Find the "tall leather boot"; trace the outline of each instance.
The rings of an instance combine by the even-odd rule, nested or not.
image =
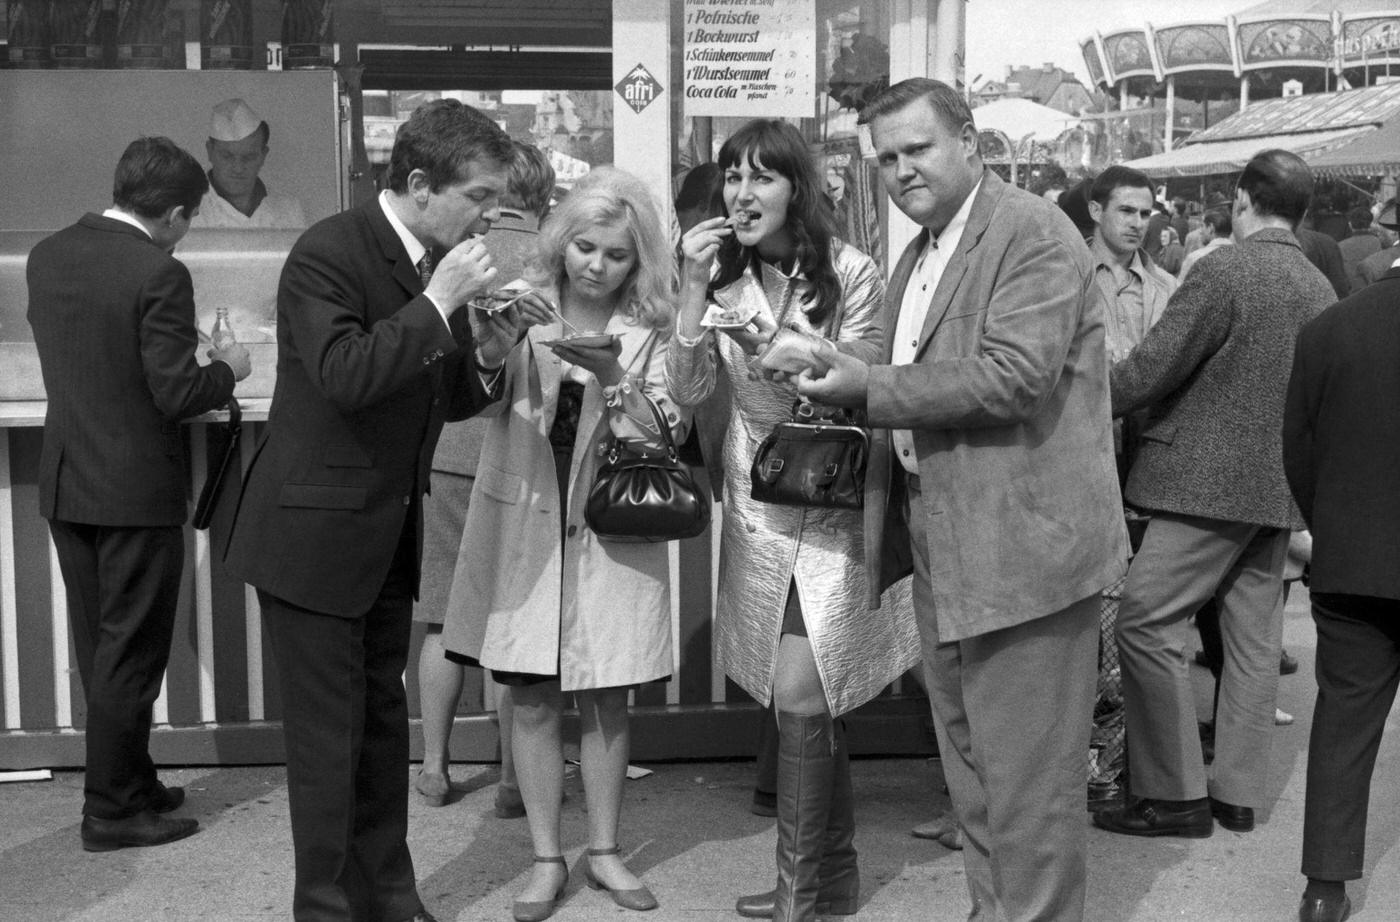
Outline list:
[[[819,871],[818,912],[823,915],[849,915],[857,912],[860,883],[856,849],[854,845],[855,822],[854,801],[844,720],[836,719],[833,725],[833,744],[835,749],[831,798],[825,840],[825,848]]]
[[[850,915],[857,912],[859,899],[859,876],[854,838],[854,806],[848,750],[846,744],[844,722],[838,719],[833,722],[833,742],[834,748],[831,797],[823,853],[818,873],[818,891],[815,908],[817,915]],[[765,893],[739,898],[735,910],[742,916],[750,918],[773,918],[777,889]]]
[[[779,922],[810,922],[815,919],[820,867],[825,849],[832,796],[832,784],[835,765],[833,722],[827,713],[810,716],[781,712],[777,715],[779,724],[777,847],[776,851],[777,885],[772,895],[772,917]],[[735,909],[748,916],[768,894],[741,898]]]

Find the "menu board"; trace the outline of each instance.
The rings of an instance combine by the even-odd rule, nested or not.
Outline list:
[[[683,77],[686,116],[779,117],[811,117],[815,111],[816,4],[809,0],[685,0]]]

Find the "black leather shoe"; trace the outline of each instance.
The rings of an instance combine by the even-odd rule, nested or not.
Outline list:
[[[1254,808],[1238,806],[1221,801],[1211,797],[1209,801],[1211,814],[1224,828],[1236,832],[1248,832],[1253,830],[1255,825]]]
[[[83,849],[94,852],[110,851],[128,847],[142,847],[159,845],[185,838],[198,830],[198,821],[186,818],[176,819],[164,818],[148,810],[123,819],[104,819],[85,815],[81,825],[81,836]]]
[[[1144,798],[1124,807],[1095,812],[1092,819],[1095,825],[1110,832],[1139,836],[1178,836],[1192,838],[1204,838],[1213,835],[1214,825],[1209,804],[1206,798],[1182,802],[1166,801]]]
[[[186,798],[184,788],[176,786],[168,787],[157,780],[155,792],[148,798],[147,809],[159,814],[169,813],[184,804]]]
[[[1298,916],[1300,922],[1344,922],[1349,916],[1352,907],[1349,898],[1344,893],[1339,899],[1315,897],[1304,897],[1300,905]]]

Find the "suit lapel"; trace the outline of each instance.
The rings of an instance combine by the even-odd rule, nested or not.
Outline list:
[[[409,258],[407,251],[385,214],[377,197],[364,205],[366,217],[386,259],[393,263],[392,276],[411,298],[422,293],[423,287],[417,267]]]
[[[992,213],[1003,190],[1003,182],[992,171],[984,171],[981,187],[977,190],[965,227],[955,250],[949,259],[933,295],[919,339],[915,354],[916,361],[923,355],[937,328],[947,313],[969,265],[969,255],[979,244],[989,225]]]

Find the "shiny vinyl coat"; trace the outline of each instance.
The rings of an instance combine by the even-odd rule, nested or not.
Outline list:
[[[777,423],[790,420],[796,386],[769,382],[756,374],[757,364],[730,336],[708,331],[694,347],[673,338],[667,357],[667,391],[677,403],[693,407],[713,395],[723,401],[725,388],[715,389],[722,374],[730,396],[725,405],[704,408],[728,421],[722,448],[724,497],[715,634],[718,662],[728,675],[764,706],[770,702],[788,586],[795,582],[829,709],[838,716],[869,700],[920,659],[919,641],[908,594],[890,593],[903,601],[868,609],[861,512],[854,510],[789,507],[750,499],[750,469],[756,449]],[[872,362],[882,354],[884,283],[874,262],[850,246],[836,246],[833,258],[846,303],[838,335],[844,350]],[[753,305],[776,321],[793,285],[797,286],[783,326],[820,335],[807,318],[801,298],[809,283],[762,264],[761,279],[751,271],[716,294],[729,306]]]

